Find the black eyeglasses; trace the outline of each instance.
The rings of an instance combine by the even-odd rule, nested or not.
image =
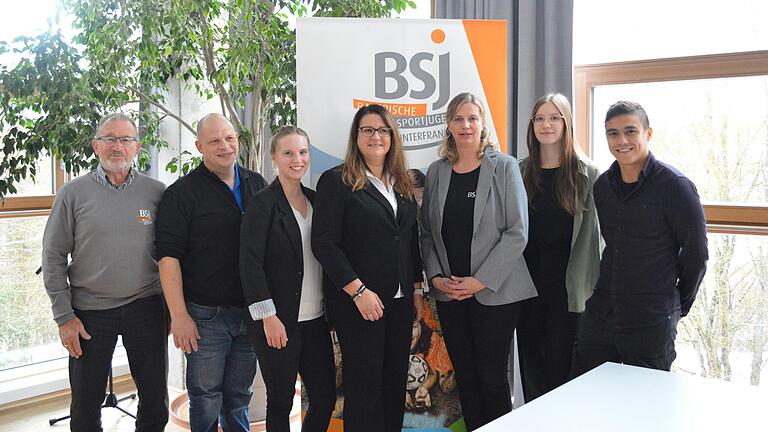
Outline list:
[[[357,129],[363,135],[367,137],[372,137],[376,133],[378,133],[380,137],[384,138],[385,137],[390,137],[392,132],[392,128],[386,127],[381,127],[377,128],[371,127],[361,127]]]
[[[124,145],[128,145],[133,143],[137,141],[137,137],[127,136],[118,137],[106,136],[100,136],[95,139],[109,145],[115,145],[118,141]]]

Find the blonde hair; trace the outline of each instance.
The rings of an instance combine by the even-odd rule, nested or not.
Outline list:
[[[481,100],[469,92],[464,92],[454,97],[448,105],[446,116],[446,127],[441,145],[437,154],[448,162],[452,164],[458,161],[458,153],[455,141],[448,128],[449,124],[461,106],[466,103],[471,103],[477,107],[484,126],[480,138],[480,145],[478,149],[478,156],[480,159],[488,148],[494,148],[494,144],[489,141],[489,132],[486,125],[487,124],[485,110]]]
[[[385,157],[383,172],[391,177],[394,181],[393,189],[407,199],[411,200],[411,183],[407,173],[402,142],[396,123],[391,115],[382,105],[372,104],[360,108],[355,115],[350,130],[347,150],[344,163],[342,167],[342,181],[356,191],[360,190],[367,184],[368,180],[366,172],[367,166],[357,144],[360,122],[365,115],[372,114],[378,115],[390,130],[390,147]]]
[[[280,139],[286,136],[292,135],[296,135],[303,136],[306,140],[309,146],[310,142],[309,138],[306,132],[302,129],[298,127],[289,125],[280,128],[272,137],[270,141],[270,148],[269,146],[270,154],[273,155],[276,153],[277,147]]]

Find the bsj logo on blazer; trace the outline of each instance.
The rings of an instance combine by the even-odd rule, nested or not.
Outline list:
[[[476,191],[471,191],[467,193],[467,198],[475,198],[476,196]]]

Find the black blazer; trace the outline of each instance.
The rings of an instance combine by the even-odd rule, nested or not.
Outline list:
[[[397,194],[398,207],[396,216],[386,198],[369,182],[362,190],[354,191],[342,182],[340,165],[327,171],[320,178],[317,185],[317,203],[313,217],[312,246],[314,254],[324,269],[324,289],[327,301],[349,300],[349,296],[341,289],[358,277],[371,290],[377,293],[386,307],[393,300],[399,285],[406,297],[412,297],[414,281],[422,281],[422,268],[418,242],[417,207],[415,202]]]
[[[302,288],[304,265],[300,229],[278,178],[276,178],[269,186],[256,194],[246,210],[241,225],[240,260],[240,271],[246,306],[269,299],[273,300],[277,311],[277,315],[285,327],[288,338],[297,325],[299,306]],[[263,323],[252,319],[246,307],[248,332],[254,335],[263,337]],[[315,192],[301,185],[302,190],[311,204],[314,202]]]

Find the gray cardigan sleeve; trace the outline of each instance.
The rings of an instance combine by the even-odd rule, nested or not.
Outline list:
[[[73,206],[73,196],[69,193],[69,189],[66,185],[58,193],[47,221],[43,237],[42,260],[43,278],[46,291],[51,300],[53,316],[56,323],[60,325],[76,317],[71,302],[71,289],[68,279],[68,258],[73,249],[75,224]]]

